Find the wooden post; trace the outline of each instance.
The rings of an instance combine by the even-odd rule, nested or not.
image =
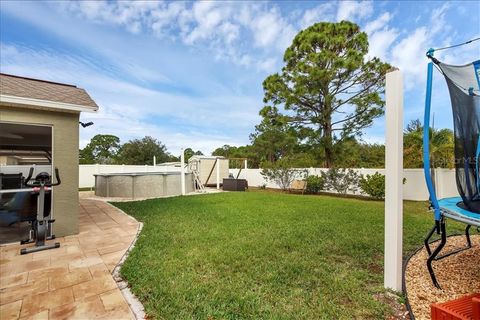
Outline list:
[[[402,269],[403,213],[403,101],[403,78],[402,73],[398,70],[394,70],[386,73],[386,108],[385,117],[386,121],[385,140],[386,159],[385,164],[385,173],[386,177],[385,190],[385,244],[384,248],[385,252],[384,261],[384,287],[390,289],[400,292],[402,291]]]

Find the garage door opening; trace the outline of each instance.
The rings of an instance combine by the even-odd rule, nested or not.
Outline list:
[[[30,168],[34,168],[33,177],[41,172],[46,172],[51,176],[53,167],[52,150],[53,140],[52,127],[36,125],[5,122],[0,122],[0,190],[15,189],[21,189],[26,188],[25,181],[28,176]],[[37,209],[37,195],[31,192],[18,192],[14,193],[0,193],[0,244],[15,242],[28,239],[32,220],[36,217]],[[45,198],[46,203],[44,207],[48,209],[52,208],[52,194]]]

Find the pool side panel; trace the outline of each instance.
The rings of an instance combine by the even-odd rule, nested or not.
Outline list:
[[[176,173],[121,173],[119,174],[103,174],[95,175],[95,195],[103,197],[115,197],[136,199],[143,198],[150,198],[181,195],[181,187],[180,174]],[[186,193],[194,192],[193,177],[192,173],[187,173],[185,178],[186,182]]]

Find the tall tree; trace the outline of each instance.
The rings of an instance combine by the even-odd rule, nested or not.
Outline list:
[[[124,144],[122,146],[118,154],[119,162],[130,165],[153,165],[153,158],[155,155],[157,163],[172,161],[176,161],[177,158],[168,153],[166,147],[161,142],[154,138],[149,136],[143,137],[145,138],[131,140]]]
[[[191,148],[186,148],[184,151],[185,162],[186,161],[188,161],[192,156],[197,155],[202,155],[204,154],[200,151],[195,151]]]
[[[258,168],[260,161],[258,155],[254,152],[253,147],[249,145],[237,147],[235,146],[225,145],[216,149],[212,152],[212,156],[222,156],[231,159],[229,164],[230,168],[241,168],[244,166],[244,162],[239,160],[235,160],[232,158],[246,158],[248,161],[248,166],[251,168]]]
[[[453,168],[455,159],[454,152],[454,135],[452,130],[448,129],[436,129],[430,128],[430,162],[432,167]],[[420,120],[413,120],[408,124],[404,134],[404,168],[419,168],[423,167],[423,126]]]
[[[334,144],[344,138],[359,134],[365,128],[371,125],[374,119],[383,114],[384,103],[380,95],[383,90],[384,76],[390,66],[377,58],[365,59],[368,52],[368,41],[366,33],[360,31],[359,25],[346,21],[336,23],[320,22],[298,33],[284,55],[285,65],[281,72],[268,76],[263,83],[265,103],[270,103],[274,106],[283,106],[289,116],[289,121],[299,128],[313,130],[320,140],[324,153],[326,167],[332,167],[334,159]]]
[[[337,167],[348,168],[384,168],[385,158],[385,150],[384,145],[363,143],[358,141],[353,137],[349,138],[342,141],[342,142],[335,145],[335,150],[336,160],[335,164]]]
[[[260,114],[263,118],[260,124],[255,126],[255,132],[249,136],[254,150],[259,156],[261,161],[274,162],[285,156],[293,153],[295,148],[298,144],[298,140],[296,132],[292,126],[288,124],[288,117],[280,114],[277,107],[266,106],[261,110]]]
[[[110,164],[115,162],[115,159],[120,147],[120,140],[117,136],[105,134],[98,134],[93,137],[86,147],[80,150],[80,164],[91,164],[95,163],[104,164]]]
[[[233,147],[234,148],[236,149],[236,147],[226,144],[221,147],[216,148],[212,153],[212,156],[218,156],[229,157],[229,156],[232,152]]]

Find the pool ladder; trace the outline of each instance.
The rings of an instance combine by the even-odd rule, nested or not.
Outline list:
[[[205,187],[201,181],[200,176],[200,174],[198,170],[198,163],[195,161],[193,161],[189,163],[189,168],[192,173],[194,178],[195,186],[196,191],[200,192],[205,193],[206,191]]]

